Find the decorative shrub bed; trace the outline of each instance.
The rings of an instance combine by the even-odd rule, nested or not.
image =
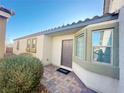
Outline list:
[[[31,56],[21,55],[17,56],[15,56],[7,58],[0,60],[0,93],[31,93],[31,91],[37,87],[40,83],[40,81],[43,75],[43,67],[40,60]]]

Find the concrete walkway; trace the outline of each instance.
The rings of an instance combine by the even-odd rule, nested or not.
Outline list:
[[[95,92],[94,91],[87,88],[79,79],[76,75],[72,72],[67,75],[64,75],[64,74],[57,71],[55,70],[59,68],[58,67],[51,65],[47,65],[49,66],[45,66],[44,71],[44,76],[41,82],[41,83],[45,85],[51,93],[97,93]]]

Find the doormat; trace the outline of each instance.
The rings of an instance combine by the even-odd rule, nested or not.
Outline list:
[[[57,71],[62,73],[66,75],[70,73],[71,71],[61,68],[57,69]]]

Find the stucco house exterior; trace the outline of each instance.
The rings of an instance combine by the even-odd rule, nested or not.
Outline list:
[[[124,12],[124,7],[123,9],[124,1],[122,0],[110,0],[105,0],[104,3],[104,14],[101,16],[95,16],[91,19],[87,19],[83,21],[80,21],[76,23],[68,24],[64,26],[55,28],[40,32],[21,37],[14,40],[14,46],[13,50],[15,54],[27,53],[31,53],[34,56],[38,58],[42,61],[44,65],[53,64],[57,66],[62,67],[66,69],[74,71],[76,75],[80,78],[80,80],[86,84],[86,86],[92,89],[102,93],[123,93],[124,83],[124,55],[123,51],[124,45],[123,40],[124,42],[124,35],[123,37],[124,31],[124,18],[123,20]]]
[[[14,12],[5,8],[0,6],[0,57],[1,59],[4,55],[5,51],[5,39],[6,29],[6,25],[9,18],[13,15],[14,15]]]
[[[124,3],[124,1],[122,0],[104,0],[104,13],[108,13],[119,12],[119,10],[123,7]]]

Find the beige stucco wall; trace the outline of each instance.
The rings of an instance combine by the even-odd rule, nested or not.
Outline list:
[[[44,34],[43,47],[43,56],[42,60],[44,64],[44,65],[51,64],[52,60],[52,37],[45,35]]]
[[[109,12],[112,13],[116,11],[120,10],[120,8],[124,6],[124,0],[110,0],[110,3]]]
[[[27,39],[21,39],[21,40],[15,41],[14,42],[13,49],[13,53],[19,55],[17,54],[24,53],[26,52],[26,45]],[[20,45],[19,46],[19,50],[17,50],[17,42],[19,41]]]
[[[5,51],[5,40],[6,26],[6,19],[1,17],[0,18],[0,57],[1,59],[4,55]]]
[[[14,54],[18,54],[17,55],[22,53],[26,53],[27,41],[29,38],[37,38],[37,53],[32,53],[33,55],[34,56],[40,59],[44,65],[51,64],[51,63],[55,65],[60,66],[61,62],[61,54],[62,44],[62,40],[73,39],[73,34],[71,35],[67,35],[55,36],[43,35],[32,37],[27,38],[23,39],[17,40],[14,42]],[[17,41],[19,41],[20,44],[19,49],[18,51],[17,48]]]
[[[61,56],[62,44],[62,40],[73,39],[74,37],[74,36],[72,33],[71,35],[67,35],[57,36],[53,37],[52,42],[53,42],[52,45],[52,64],[59,66],[61,66]]]
[[[114,79],[104,76],[97,74],[94,73],[87,70],[86,70],[79,65],[74,62],[73,63],[73,70],[85,85],[90,88],[100,93],[118,93],[117,90],[118,84],[118,80]]]
[[[22,53],[26,53],[27,44],[27,40],[31,38],[37,38],[37,52],[36,53],[32,53],[32,55],[40,59],[41,61],[43,57],[43,45],[44,35],[40,35],[40,36],[31,37],[27,38],[14,41],[14,46],[13,44],[14,48],[13,47],[14,51],[13,49],[14,54],[18,54],[17,55]],[[19,50],[17,50],[17,41],[19,41]]]

